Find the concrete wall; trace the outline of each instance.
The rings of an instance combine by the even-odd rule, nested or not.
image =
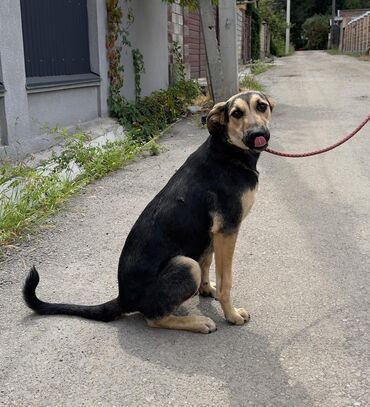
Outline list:
[[[95,119],[98,115],[99,108],[98,101],[99,87],[95,86],[83,87],[78,88],[54,90],[50,92],[41,92],[28,94],[28,101],[30,121],[30,126],[31,134],[38,134],[42,128],[49,124],[53,125],[66,126]]]
[[[20,2],[12,0],[2,0],[0,3],[0,25],[1,29],[0,42],[0,53],[2,72],[2,81],[7,91],[4,95],[3,101],[6,120],[6,127],[5,134],[2,138],[13,147],[20,146],[23,138],[28,132],[29,117],[28,110],[27,95],[25,89],[26,84],[25,77],[22,31],[20,5]]]
[[[90,59],[92,71],[100,75],[102,83],[93,85],[65,86],[36,93],[26,90],[26,82],[20,4],[20,0],[0,0],[0,25],[1,29],[0,42],[1,77],[6,90],[5,94],[0,99],[0,127],[2,133],[0,140],[0,158],[6,154],[17,155],[21,156],[27,153],[45,148],[55,143],[54,137],[44,133],[43,126],[53,127],[58,124],[65,126],[87,121],[108,114],[107,100],[108,90],[107,65],[105,44],[106,26],[106,14],[105,1],[99,0],[88,0]]]
[[[105,0],[87,0],[88,8],[90,56],[91,70],[102,78],[100,84],[85,84],[56,86],[50,89],[26,90],[26,82],[20,4],[20,0],[0,0],[0,80],[7,90],[0,98],[0,158],[8,154],[21,156],[27,153],[44,149],[55,143],[55,137],[45,132],[47,127],[78,125],[82,122],[108,115],[107,99],[109,90],[108,71],[108,62],[106,56],[106,9]],[[131,6],[134,17],[134,21],[129,30],[132,48],[138,48],[143,54],[146,73],[142,74],[141,87],[143,96],[148,95],[156,90],[168,87],[168,50],[167,3],[160,0],[133,0],[129,2],[120,0],[120,4],[126,17]],[[124,86],[122,92],[128,99],[135,100],[134,71],[130,47],[123,50],[122,62],[124,66]]]
[[[268,24],[264,22],[260,25],[260,58],[262,59],[269,56],[270,54],[270,34]]]
[[[160,89],[164,89],[168,87],[169,74],[168,61],[168,50],[167,3],[160,0],[133,0],[129,2],[120,0],[121,6],[124,12],[124,17],[127,17],[127,8],[132,6],[134,18],[134,22],[129,28],[129,39],[133,48],[138,48],[143,55],[144,59],[145,72],[141,77],[142,96],[148,95],[154,91]],[[125,47],[122,53],[122,63],[124,67],[124,83],[122,94],[127,98],[131,100],[135,100],[135,93],[134,70],[132,61],[131,48]]]

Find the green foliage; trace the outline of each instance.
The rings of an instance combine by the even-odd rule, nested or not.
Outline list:
[[[132,49],[132,55],[134,68],[135,90],[135,94],[136,102],[139,102],[141,97],[141,74],[146,72],[145,71],[144,62],[143,56],[139,49],[134,48],[136,49]]]
[[[253,60],[258,60],[260,56],[260,30],[261,18],[254,4],[250,4],[252,5],[248,5],[247,12],[248,15],[251,16],[251,56]]]
[[[301,48],[306,44],[302,36],[302,26],[306,19],[316,14],[326,14],[331,15],[331,10],[332,0],[323,0],[319,1],[315,0],[293,0],[291,6],[291,20],[294,24],[291,31],[292,36],[292,40],[297,48]],[[345,10],[343,9],[366,8],[370,8],[370,0],[336,0],[336,9]]]
[[[337,56],[338,55],[343,55],[350,56],[356,58],[362,57],[360,56],[363,54],[356,52],[348,52],[342,51],[338,49],[330,49],[326,50],[326,52],[331,55]]]
[[[326,49],[329,30],[330,29],[329,22],[329,17],[322,15],[314,15],[306,20],[302,27],[304,35],[307,39],[307,45],[309,49]]]
[[[107,16],[107,26],[108,26],[106,38],[107,57],[109,66],[108,70],[109,86],[108,106],[110,108],[117,103],[120,96],[120,91],[124,82],[123,72],[124,74],[124,68],[121,64],[121,53],[124,46],[131,46],[128,35],[128,29],[134,20],[133,11],[131,7],[128,7],[127,12],[127,26],[122,25],[123,12],[118,0],[106,0]]]
[[[267,64],[261,61],[257,61],[253,63],[251,67],[251,73],[254,75],[258,75],[272,68],[272,65]]]
[[[180,81],[185,81],[185,67],[183,61],[182,54],[182,50],[180,44],[176,41],[174,41],[172,46],[173,66],[173,76],[175,80],[174,79],[175,82]]]
[[[262,92],[264,91],[264,86],[255,79],[253,75],[246,75],[240,82],[240,88],[247,90],[254,90]]]
[[[285,40],[281,38],[271,38],[270,46],[270,50],[272,54],[278,57],[281,57],[285,55]]]
[[[67,137],[64,149],[60,156],[54,158],[55,166],[54,171],[59,172],[63,170],[68,170],[71,162],[76,163],[82,170],[82,175],[79,177],[87,182],[101,178],[112,171],[122,167],[124,163],[134,157],[144,144],[133,140],[129,137],[122,141],[109,142],[101,146],[93,146],[86,142],[90,138],[83,134],[74,134]]]
[[[286,24],[286,19],[285,12],[281,10],[278,6],[278,2],[275,0],[260,0],[258,4],[258,13],[262,21],[268,22],[269,29],[273,38],[284,38],[285,34]]]
[[[14,168],[10,166],[5,170],[8,174],[12,173],[16,176],[9,182],[7,193],[3,193],[0,198],[0,246],[11,243],[24,231],[29,231],[34,224],[42,221],[53,212],[71,195],[83,186],[83,182],[78,181],[71,183],[66,180],[62,180],[54,173],[44,175],[35,169],[22,164]],[[0,176],[0,183],[4,182],[4,178]],[[4,173],[4,167],[2,167],[2,173]]]
[[[353,9],[370,8],[370,0],[337,0],[337,8],[342,9]]]
[[[271,35],[271,46],[270,50],[273,55],[280,57],[285,55],[285,40],[286,20],[285,11],[282,9],[280,0],[259,0],[258,13],[262,21],[267,22]]]
[[[186,106],[199,95],[200,91],[197,83],[193,81],[179,81],[165,90],[156,91],[149,96],[141,99],[139,103],[133,103],[128,101],[122,97],[112,111],[112,115],[116,117],[130,135],[133,140],[143,141],[147,141],[156,136],[179,117],[186,112]]]
[[[3,189],[0,198],[0,247],[8,244],[32,230],[34,226],[42,222],[53,213],[72,195],[89,183],[121,167],[139,153],[147,151],[151,154],[158,154],[160,150],[158,145],[154,139],[147,143],[140,142],[129,137],[122,141],[110,142],[102,146],[93,146],[88,143],[90,137],[82,133],[70,134],[62,130],[61,135],[65,142],[65,146],[60,156],[55,156],[49,161],[43,163],[39,168],[33,168],[22,163],[15,166],[3,162],[0,168],[0,185]],[[73,180],[72,177],[60,175],[70,171],[72,163],[79,166],[81,171],[79,176]]]

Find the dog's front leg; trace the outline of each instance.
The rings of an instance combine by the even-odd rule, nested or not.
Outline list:
[[[250,317],[248,312],[242,308],[234,308],[232,302],[231,296],[232,278],[232,261],[237,237],[237,233],[229,234],[216,233],[213,240],[214,246],[216,270],[216,298],[219,300],[225,316],[226,320],[234,324],[241,325],[248,321]]]
[[[200,294],[204,296],[208,296],[216,298],[216,287],[215,283],[210,281],[209,276],[209,270],[212,262],[213,252],[213,247],[211,246],[203,255],[200,259],[199,262],[201,269],[201,283],[199,289]]]

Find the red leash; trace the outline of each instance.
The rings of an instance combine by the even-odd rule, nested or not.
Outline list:
[[[341,140],[334,144],[328,147],[314,151],[310,152],[302,153],[287,153],[281,152],[268,148],[267,147],[265,151],[266,151],[272,154],[285,157],[290,157],[294,158],[305,157],[311,156],[323,153],[331,150],[334,149],[347,141],[360,131],[367,123],[370,119],[370,115],[368,115],[359,126],[348,135]]]

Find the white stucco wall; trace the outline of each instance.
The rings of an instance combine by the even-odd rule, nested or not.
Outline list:
[[[107,99],[108,93],[107,63],[105,42],[106,34],[106,11],[105,0],[87,0],[88,9],[90,54],[91,70],[100,75],[102,80],[99,86],[85,86],[50,90],[46,92],[32,93],[26,90],[26,81],[20,4],[20,0],[0,0],[0,41],[1,79],[6,89],[5,94],[0,97],[0,127],[1,131],[0,158],[4,155],[10,154],[16,156],[21,156],[27,153],[43,149],[55,143],[53,136],[45,134],[44,126],[53,127],[57,125],[67,126],[108,115]]]
[[[163,89],[168,87],[169,70],[168,65],[168,24],[167,26],[168,12],[167,3],[160,0],[133,0],[129,2],[121,0],[121,6],[124,12],[124,17],[127,17],[127,8],[132,6],[134,18],[134,22],[129,28],[129,38],[131,42],[132,48],[138,48],[143,55],[144,59],[145,71],[141,78],[142,97],[148,95],[154,91],[159,89]],[[125,47],[122,53],[122,63],[124,67],[124,84],[122,92],[124,96],[131,100],[135,99],[134,69],[132,61],[131,48]]]

